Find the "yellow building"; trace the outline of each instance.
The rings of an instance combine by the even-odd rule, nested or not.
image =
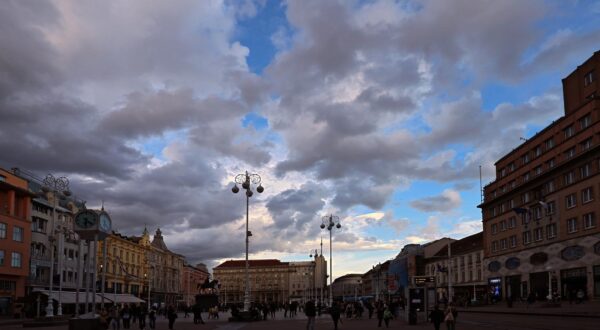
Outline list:
[[[99,283],[101,283],[103,274],[105,275],[105,291],[107,294],[114,293],[125,293],[134,295],[143,299],[143,288],[145,284],[146,253],[146,249],[143,245],[139,244],[139,239],[135,237],[128,237],[113,231],[111,235],[106,238],[106,271],[104,272],[104,264],[103,256],[104,242],[100,243],[98,251],[98,267]]]

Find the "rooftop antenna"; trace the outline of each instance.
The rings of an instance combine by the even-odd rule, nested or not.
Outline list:
[[[480,198],[482,204],[483,202],[483,196],[482,179],[482,167],[483,166],[479,165],[479,171],[480,187]]]
[[[104,211],[104,201],[102,198],[101,210]]]

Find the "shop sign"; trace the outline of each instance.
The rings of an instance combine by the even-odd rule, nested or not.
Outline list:
[[[501,280],[502,281],[500,277],[495,277],[497,278],[490,278],[488,281],[490,285],[499,284],[501,284]]]
[[[520,259],[516,257],[512,257],[508,259],[507,259],[505,263],[505,267],[508,269],[512,270],[518,268],[520,265]]]
[[[488,270],[492,272],[497,272],[501,267],[501,263],[497,261],[493,261],[488,264]]]
[[[547,253],[541,252],[539,252],[532,255],[531,255],[530,259],[530,263],[533,265],[541,265],[547,262],[548,258],[548,257]]]
[[[578,260],[578,259],[582,258],[585,254],[583,247],[576,245],[575,246],[571,246],[566,248],[561,252],[561,256],[563,260],[570,261]]]

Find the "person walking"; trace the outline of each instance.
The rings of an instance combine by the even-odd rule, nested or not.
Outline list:
[[[429,318],[433,324],[435,330],[440,330],[440,324],[443,322],[444,318],[444,312],[439,309],[439,305],[436,304],[433,311],[429,314]]]
[[[150,310],[148,317],[149,321],[149,328],[151,329],[155,329],[156,316],[157,312],[155,308],[153,306]]]
[[[121,317],[119,308],[117,307],[119,306],[115,306],[111,309],[110,316],[111,319],[110,324],[112,329],[115,330],[120,330],[120,317]]]
[[[378,301],[376,304],[376,313],[378,321],[378,327],[381,327],[385,311],[384,306],[382,301]]]
[[[137,317],[133,319],[135,320],[137,318],[140,330],[144,330],[146,326],[146,310],[147,310],[145,306],[140,306],[137,310],[136,315],[137,313]]]
[[[334,301],[330,309],[330,314],[332,318],[334,325],[334,330],[338,330],[338,323],[340,319],[341,313],[341,311],[338,303]]]
[[[447,330],[455,330],[456,318],[458,314],[453,302],[450,302],[445,312],[445,316],[444,320],[446,323]]]
[[[178,316],[177,313],[172,305],[170,305],[167,311],[168,325],[169,323],[169,330],[173,330],[174,323]]]
[[[386,305],[385,308],[383,316],[383,318],[387,329],[389,327],[389,323],[393,316],[392,312],[390,310],[389,306]]]
[[[124,329],[130,329],[130,321],[131,315],[129,307],[126,305],[121,311],[121,317]]]
[[[316,307],[313,300],[311,299],[305,304],[304,308],[304,312],[308,320],[307,319],[307,324],[306,329],[309,330],[314,330],[315,324],[316,311]]]

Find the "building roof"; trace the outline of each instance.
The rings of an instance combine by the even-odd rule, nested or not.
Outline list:
[[[267,267],[282,266],[286,266],[290,263],[286,262],[282,262],[276,259],[260,259],[256,260],[249,260],[249,267]],[[245,260],[228,260],[217,266],[213,269],[230,268],[241,268],[245,267]]]
[[[151,243],[151,245],[164,251],[170,251],[167,247],[163,239],[162,233],[160,229],[161,228],[157,228],[156,232],[153,239]]]
[[[459,255],[467,253],[474,251],[483,249],[483,232],[480,232],[473,235],[455,241],[451,243],[451,252],[452,256]],[[439,252],[434,255],[437,257],[448,257],[448,247],[446,244]]]

